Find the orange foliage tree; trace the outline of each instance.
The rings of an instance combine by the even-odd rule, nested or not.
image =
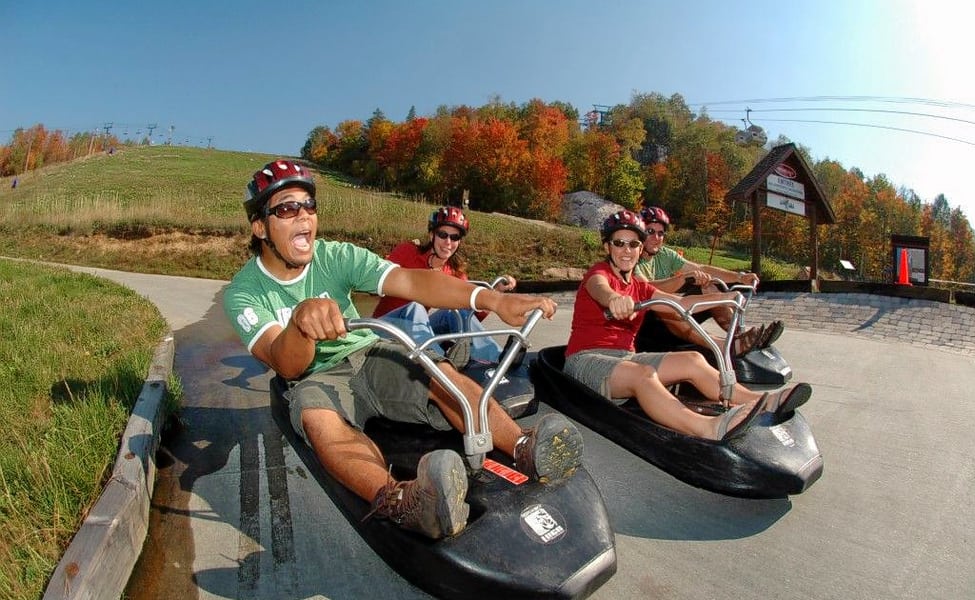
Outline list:
[[[424,133],[429,121],[425,118],[417,118],[398,124],[394,124],[391,128],[382,147],[378,149],[375,156],[377,162],[383,170],[384,177],[393,188],[410,193],[418,193],[423,191],[422,162],[424,157],[421,148],[424,138]]]
[[[359,121],[342,121],[333,133],[315,130],[310,148],[326,148],[310,157],[374,185],[425,196],[436,202],[459,203],[466,191],[472,207],[553,220],[559,215],[562,193],[586,189],[628,207],[637,208],[640,202],[663,206],[682,227],[697,229],[740,245],[750,242],[751,224],[747,206],[727,206],[723,196],[765,155],[766,148],[735,144],[736,129],[710,119],[706,113],[693,114],[680,95],[635,94],[628,105],[617,105],[580,124],[578,111],[568,105],[534,99],[520,106],[495,98],[482,107],[439,107],[433,117],[417,119],[413,113],[404,123],[391,123],[377,111],[365,126]],[[842,259],[853,261],[864,278],[881,280],[890,263],[890,234],[925,235],[932,239],[932,277],[972,278],[972,229],[962,213],[952,211],[943,196],[926,205],[909,190],[895,190],[883,174],[868,179],[855,167],[848,169],[828,159],[818,162],[801,146],[838,218],[835,225],[821,227],[820,262],[828,272]],[[808,221],[780,211],[762,210],[764,252],[781,259],[808,264]],[[781,137],[769,145],[789,142]]]

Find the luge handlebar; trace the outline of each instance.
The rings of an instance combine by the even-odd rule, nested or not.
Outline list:
[[[380,319],[370,318],[346,319],[347,330],[368,329],[387,334],[410,351],[409,357],[423,367],[427,373],[449,392],[458,403],[464,419],[464,448],[469,460],[474,467],[479,467],[484,457],[493,447],[493,441],[487,418],[490,397],[514,361],[521,347],[529,348],[528,337],[543,315],[542,309],[533,309],[520,329],[515,328],[453,333],[437,335],[420,344],[416,343],[408,334],[392,323]],[[437,364],[425,351],[435,344],[467,338],[497,336],[502,335],[512,337],[518,342],[510,345],[501,357],[498,366],[482,391],[479,404],[477,427],[475,424],[473,411],[466,397]]]

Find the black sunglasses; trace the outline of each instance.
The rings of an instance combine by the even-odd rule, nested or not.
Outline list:
[[[660,230],[648,229],[647,234],[648,232],[648,235],[657,237],[664,238],[666,234],[664,230]]]
[[[449,238],[452,241],[456,242],[461,240],[463,236],[461,234],[453,233],[449,233],[441,230],[434,233],[440,239],[444,240]]]
[[[264,211],[267,216],[272,214],[280,219],[290,219],[296,217],[302,208],[306,209],[310,214],[315,214],[317,209],[317,204],[315,198],[309,198],[303,202],[295,201],[291,201],[283,202],[273,207],[269,207]]]
[[[614,246],[618,248],[628,247],[631,249],[635,249],[639,248],[644,244],[639,240],[631,240],[613,239],[610,243]]]

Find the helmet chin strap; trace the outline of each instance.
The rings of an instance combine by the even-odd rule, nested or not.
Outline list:
[[[628,276],[631,271],[629,270],[624,271],[617,265],[611,255],[608,259],[609,262],[614,269],[619,272],[621,278],[624,282],[628,282]]]
[[[285,258],[279,251],[276,246],[270,238],[268,234],[267,236],[261,238],[263,243],[267,246],[278,259],[281,260],[288,269],[301,269],[304,265],[294,263]],[[265,217],[264,221],[265,229],[265,234],[267,234],[269,227],[268,219]]]

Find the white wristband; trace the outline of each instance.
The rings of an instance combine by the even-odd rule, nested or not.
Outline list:
[[[476,298],[479,293],[486,288],[479,286],[475,286],[471,293],[469,301],[471,309],[476,312],[478,311],[476,304]]]

